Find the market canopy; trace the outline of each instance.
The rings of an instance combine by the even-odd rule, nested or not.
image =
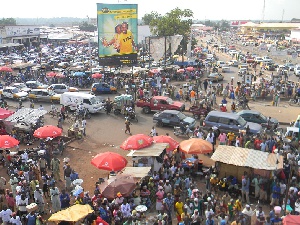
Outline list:
[[[242,148],[238,147],[222,145],[219,145],[214,153],[211,158],[213,160],[217,162],[221,162],[227,164],[244,167],[248,167],[261,170],[269,170],[283,169],[283,157],[279,156],[277,162],[277,155],[272,153],[264,152],[258,150]]]
[[[80,220],[84,218],[89,214],[95,211],[89,206],[91,205],[83,205],[77,204],[53,214],[52,215],[48,220],[49,221],[64,221],[75,222]]]
[[[44,115],[48,113],[47,112],[46,110],[33,109],[29,108],[23,108],[21,109],[20,109],[16,112],[10,116],[5,119],[5,122],[12,123],[18,123],[23,122],[27,124],[35,124],[38,119],[39,118]]]
[[[151,146],[147,147],[137,150],[131,150],[129,154],[127,154],[127,156],[134,157],[156,157],[160,156],[163,152],[169,145],[168,143],[153,143]]]
[[[147,176],[148,176],[151,171],[151,167],[126,167],[121,171],[120,172],[120,173],[126,175],[124,174],[130,175],[134,178],[143,178]]]

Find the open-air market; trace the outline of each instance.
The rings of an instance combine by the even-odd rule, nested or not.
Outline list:
[[[269,0],[264,0],[262,19],[240,20],[195,20],[194,10],[176,7],[165,14],[140,10],[145,3],[132,4],[128,2],[94,3],[94,18],[87,16],[79,25],[25,25],[18,22],[19,18],[3,18],[0,23],[0,222],[5,225],[80,224],[107,225],[167,225],[171,224],[186,225],[300,225],[300,38],[300,19],[284,20],[285,12],[283,7],[282,19],[266,20],[264,16]],[[286,0],[286,8],[291,3]]]

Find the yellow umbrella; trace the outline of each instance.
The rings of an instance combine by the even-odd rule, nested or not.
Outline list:
[[[95,211],[89,206],[91,205],[84,205],[76,204],[66,209],[53,214],[52,215],[48,220],[49,221],[66,221],[75,222],[80,220],[84,218],[89,214]]]

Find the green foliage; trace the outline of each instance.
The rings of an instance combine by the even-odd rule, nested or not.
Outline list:
[[[90,24],[86,22],[82,22],[79,26],[79,28],[81,31],[85,31],[90,32],[96,31],[96,26],[95,26],[92,24]]]
[[[147,18],[151,18],[149,23],[151,32],[155,35],[160,36],[166,36],[181,35],[188,36],[190,32],[192,23],[193,13],[191,10],[187,9],[182,10],[178,8],[176,8],[162,16],[156,12],[152,12]]]
[[[156,12],[153,11],[150,13],[145,14],[142,18],[142,24],[145,25],[150,25],[151,21],[160,17],[160,15]]]
[[[16,25],[16,20],[13,18],[4,18],[0,20],[0,25]]]

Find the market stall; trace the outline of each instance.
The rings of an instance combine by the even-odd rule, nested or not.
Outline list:
[[[4,122],[6,130],[10,134],[14,127],[18,132],[26,133],[29,132],[36,130],[35,129],[39,124],[40,118],[46,114],[47,114],[47,111],[45,110],[34,109],[28,108],[24,108],[20,109],[16,112],[5,119]]]
[[[121,171],[119,172],[122,174],[126,174],[131,175],[136,179],[138,180],[147,176],[151,173],[151,167],[126,167]]]
[[[164,155],[166,154],[166,148],[170,145],[167,143],[154,143],[148,147],[143,148],[138,150],[131,150],[129,154],[127,154],[128,157],[132,157],[133,159],[133,166],[136,167],[143,167],[148,166],[146,167],[151,167],[153,171],[159,171],[162,165]]]
[[[264,177],[269,179],[271,172],[274,171],[283,169],[283,157],[276,154],[265,152],[260,151],[256,150],[224,145],[219,145],[214,153],[211,158],[213,160],[217,163],[219,173],[219,177],[224,177],[233,176],[237,178],[240,183],[241,179],[245,172],[248,174],[258,174]]]

